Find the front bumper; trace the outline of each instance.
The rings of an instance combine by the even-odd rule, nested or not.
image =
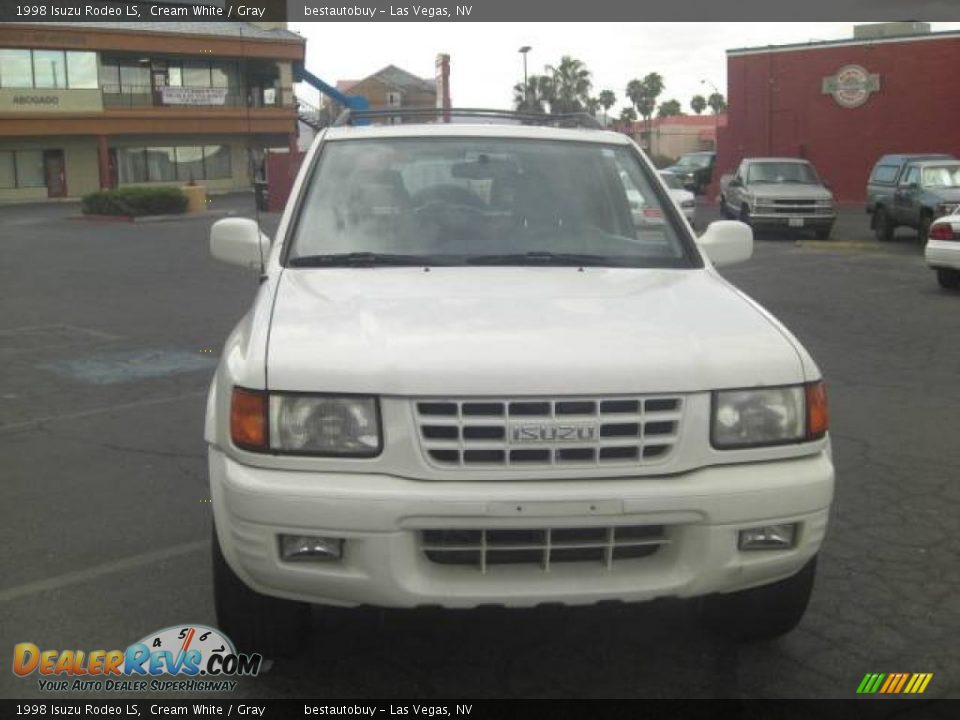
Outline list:
[[[812,215],[808,216],[781,214],[750,214],[750,224],[756,228],[781,228],[802,230],[803,229],[815,229],[829,227],[833,225],[836,219],[836,215]],[[800,220],[802,224],[795,224]]]
[[[936,240],[928,240],[925,249],[925,259],[928,265],[933,268],[950,268],[960,270],[960,242],[956,241]]]
[[[383,475],[268,470],[241,465],[213,446],[209,453],[210,484],[218,536],[226,561],[251,588],[263,594],[316,603],[347,606],[366,604],[389,607],[440,606],[460,608],[491,604],[520,608],[545,603],[588,604],[606,600],[643,601],[661,597],[690,597],[766,584],[795,574],[818,551],[825,534],[835,477],[828,449],[811,456],[781,461],[712,467],[674,476],[608,480],[446,482],[418,481]],[[615,562],[611,567],[579,562],[556,564],[547,571],[537,565],[495,565],[482,572],[474,566],[433,564],[419,547],[421,529],[484,529],[648,525],[663,525],[670,542],[651,556]],[[280,561],[277,536],[281,533],[344,537],[344,557],[340,562],[288,563]],[[798,544],[790,550],[741,552],[737,547],[738,529],[782,522],[801,522]]]

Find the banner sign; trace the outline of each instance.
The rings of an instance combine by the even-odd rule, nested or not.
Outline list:
[[[227,88],[183,87],[163,86],[161,90],[162,104],[167,105],[223,106],[226,102]]]

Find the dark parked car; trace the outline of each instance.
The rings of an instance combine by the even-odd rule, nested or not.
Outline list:
[[[960,201],[960,191],[952,180],[953,174],[948,170],[938,171],[933,168],[952,166],[956,168],[957,162],[953,156],[946,154],[894,154],[881,157],[875,165],[868,180],[866,212],[871,214],[871,227],[880,241],[890,240],[896,227],[903,225],[916,228],[921,240],[925,240],[931,223],[936,218],[950,212]]]
[[[710,151],[688,153],[682,156],[675,165],[663,170],[677,176],[685,188],[697,194],[702,194],[711,181],[717,153]]]

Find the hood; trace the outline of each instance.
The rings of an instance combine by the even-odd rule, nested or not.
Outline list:
[[[833,198],[832,193],[823,186],[804,183],[754,183],[749,185],[749,191],[755,198],[788,199],[800,199],[829,200]]]
[[[661,172],[667,172],[681,177],[687,175],[691,175],[696,174],[697,170],[702,168],[675,166],[662,169]]]
[[[677,392],[802,382],[801,357],[776,324],[732,287],[708,270],[649,270],[590,268],[490,268],[436,267],[427,272],[420,268],[285,269],[280,280],[272,316],[267,356],[267,385],[276,390],[367,393],[386,395],[556,395]]]

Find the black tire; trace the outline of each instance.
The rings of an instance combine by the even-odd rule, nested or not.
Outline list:
[[[920,218],[918,229],[918,239],[920,243],[926,243],[928,239],[930,230],[933,220],[932,216],[928,214],[923,214]]]
[[[720,211],[723,218],[728,219],[733,219],[736,217],[734,213],[727,204],[726,199],[722,194],[720,200]]]
[[[815,555],[796,575],[773,584],[732,593],[708,596],[701,601],[700,612],[701,622],[711,631],[728,639],[740,642],[769,640],[787,633],[795,628],[804,614],[813,588],[817,559]]]
[[[878,242],[889,242],[893,239],[894,227],[886,211],[882,206],[875,209],[873,220],[873,228]]]
[[[960,288],[960,270],[949,268],[936,268],[938,282],[941,288],[952,290]]]
[[[259,653],[268,659],[292,657],[301,649],[310,629],[310,604],[266,596],[252,590],[234,573],[224,558],[214,529],[212,543],[214,599],[218,628],[234,641],[238,652]]]
[[[816,228],[815,235],[818,240],[828,240],[832,231],[832,225],[821,227]]]

